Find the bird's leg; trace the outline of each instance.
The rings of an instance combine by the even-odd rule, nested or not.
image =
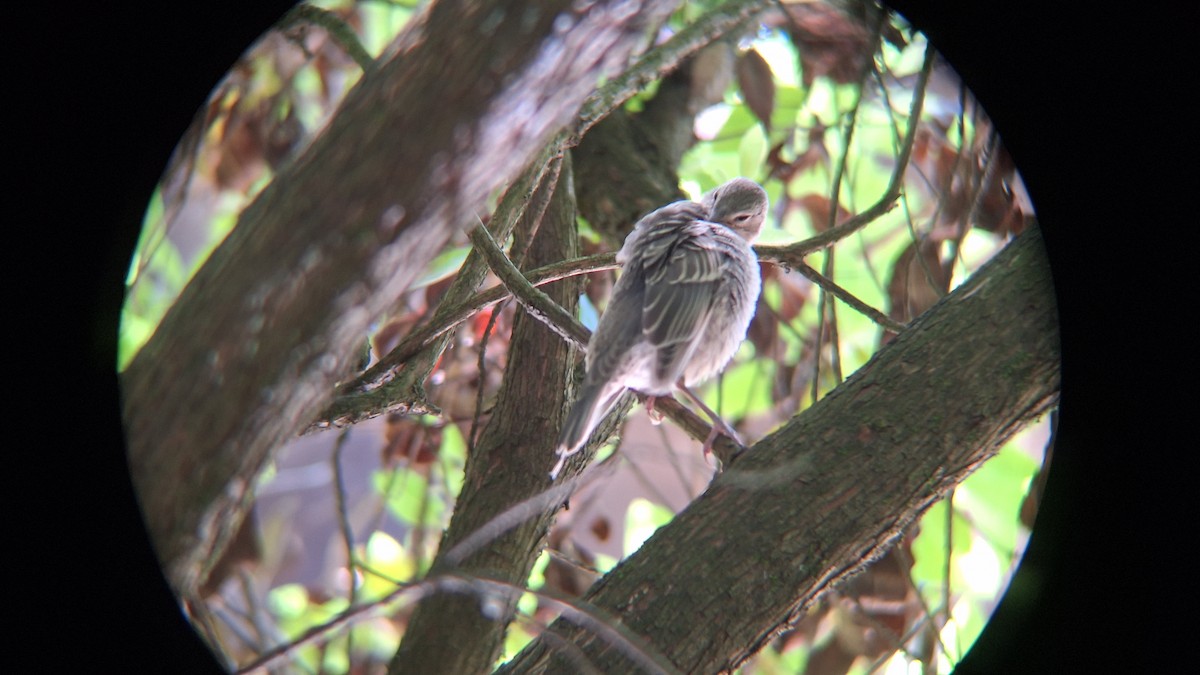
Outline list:
[[[654,395],[648,395],[644,404],[647,414],[652,424],[656,426],[660,424],[664,417],[663,413],[659,412],[654,409],[655,402],[658,397]]]
[[[744,445],[737,433],[719,415],[713,411],[697,396],[687,387],[681,379],[677,384],[678,388],[708,415],[712,423],[712,427],[703,444],[703,453],[706,459],[711,452],[712,446],[718,433],[723,433],[739,445]]]

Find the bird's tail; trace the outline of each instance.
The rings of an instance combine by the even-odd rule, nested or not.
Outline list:
[[[587,441],[597,425],[612,406],[624,388],[608,383],[585,383],[580,389],[577,397],[565,420],[556,450],[559,459],[549,476],[554,480],[566,459],[580,450]]]

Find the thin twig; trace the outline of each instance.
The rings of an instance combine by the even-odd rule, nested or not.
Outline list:
[[[792,267],[798,272],[818,285],[823,289],[879,325],[892,331],[898,333],[903,331],[908,325],[899,322],[867,304],[804,262],[800,262]]]
[[[645,52],[637,63],[590,95],[583,103],[579,117],[571,134],[565,141],[565,147],[574,147],[589,129],[615,109],[655,80],[675,69],[684,60],[720,37],[730,33],[768,7],[770,0],[731,0],[708,12],[661,44]]]
[[[486,357],[487,345],[491,334],[498,318],[504,309],[505,305],[501,304],[491,314],[479,343],[479,357],[477,363],[479,382],[476,393],[476,399],[474,412],[468,434],[467,443],[468,457],[474,454],[479,421],[482,411],[485,387],[484,385],[486,373]]]
[[[346,52],[365,73],[374,70],[375,61],[362,45],[354,31],[341,17],[330,11],[304,2],[295,6],[277,23],[276,28],[282,32],[296,24],[309,23],[316,25],[325,30],[332,40],[343,48]]]
[[[800,261],[808,254],[828,247],[861,229],[893,209],[903,189],[904,176],[911,158],[915,138],[923,108],[924,96],[936,53],[932,46],[927,45],[924,64],[918,78],[909,114],[908,126],[899,157],[885,193],[875,204],[839,225],[806,240],[792,244],[777,246],[755,246],[760,258],[771,260],[788,266]]]
[[[936,621],[934,620],[935,614],[930,608],[928,604],[913,580],[911,574],[905,576],[908,586],[912,589],[917,600],[925,616],[929,617],[931,626],[935,627],[932,631],[938,645],[944,654],[950,654],[941,637],[940,631],[936,629]],[[899,560],[902,569],[912,569],[913,562],[907,551],[902,546],[896,546],[893,550]],[[949,603],[949,597],[944,600]]]
[[[579,599],[566,599],[544,590],[535,591],[492,579],[454,574],[444,574],[411,583],[396,582],[398,587],[378,600],[349,608],[323,624],[312,627],[294,639],[270,649],[236,671],[234,675],[246,675],[264,671],[277,661],[308,645],[321,641],[359,621],[386,614],[393,604],[405,599],[418,601],[434,593],[444,592],[476,595],[482,599],[497,597],[511,597],[528,591],[560,612],[564,618],[593,632],[600,638],[629,656],[648,672],[670,674],[679,672],[665,657],[644,640],[597,608]]]
[[[439,564],[442,569],[451,569],[457,566],[468,557],[527,520],[564,503],[574,492],[585,474],[582,474],[553,485],[543,491],[517,503],[497,515],[442,554]]]
[[[350,427],[346,427],[339,433],[332,455],[332,460],[334,473],[335,501],[339,527],[342,536],[346,554],[346,566],[349,577],[348,605],[353,606],[356,602],[358,589],[356,569],[356,557],[354,551],[354,541],[352,528],[349,521],[348,511],[346,507],[346,492],[342,462],[342,453],[349,435]]]

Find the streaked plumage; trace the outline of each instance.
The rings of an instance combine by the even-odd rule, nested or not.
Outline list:
[[[608,305],[589,344],[586,360],[587,375],[564,425],[557,451],[561,459],[550,474],[555,477],[564,458],[578,451],[622,392],[628,387],[652,396],[669,395],[679,380],[690,386],[706,380],[724,368],[743,340],[757,302],[761,284],[757,259],[750,246],[760,231],[767,208],[767,193],[753,181],[739,177],[707,193],[700,201],[678,201],[645,215],[626,239],[616,258],[623,268]]]

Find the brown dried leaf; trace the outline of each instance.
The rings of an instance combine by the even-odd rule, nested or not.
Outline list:
[[[749,49],[738,58],[736,65],[737,80],[744,100],[751,111],[759,120],[767,132],[771,130],[771,117],[775,102],[775,83],[770,67],[762,56],[755,49]]]
[[[829,229],[832,204],[827,196],[811,193],[797,199],[799,207],[808,213],[814,230],[818,232],[823,232]],[[852,215],[839,203],[835,226],[849,219]]]
[[[808,139],[808,147],[789,163],[782,159],[783,142],[771,149],[768,155],[768,164],[770,168],[770,177],[778,179],[786,183],[815,167],[821,165],[828,166],[830,158],[824,143],[825,127],[819,125],[809,130]]]
[[[394,466],[400,460],[405,459],[410,467],[426,467],[437,458],[441,445],[443,432],[441,427],[424,424],[417,418],[397,413],[391,413],[387,416],[384,434],[385,443],[381,450],[381,464],[386,467]]]
[[[940,260],[941,241],[930,238],[918,243],[910,243],[896,260],[887,288],[889,300],[888,316],[903,323],[907,323],[928,309],[949,291],[950,271]],[[886,330],[883,342],[889,341],[894,334]]]
[[[601,516],[594,519],[589,529],[596,538],[602,542],[607,542],[611,534],[611,524],[607,518]]]
[[[748,328],[746,338],[754,345],[756,354],[760,356],[773,353],[778,337],[778,320],[765,301],[760,295],[755,314]]]
[[[800,56],[803,84],[808,88],[817,76],[827,76],[837,83],[857,83],[869,53],[870,34],[863,24],[827,3],[790,3],[783,6],[789,14],[784,25],[789,32]]]

